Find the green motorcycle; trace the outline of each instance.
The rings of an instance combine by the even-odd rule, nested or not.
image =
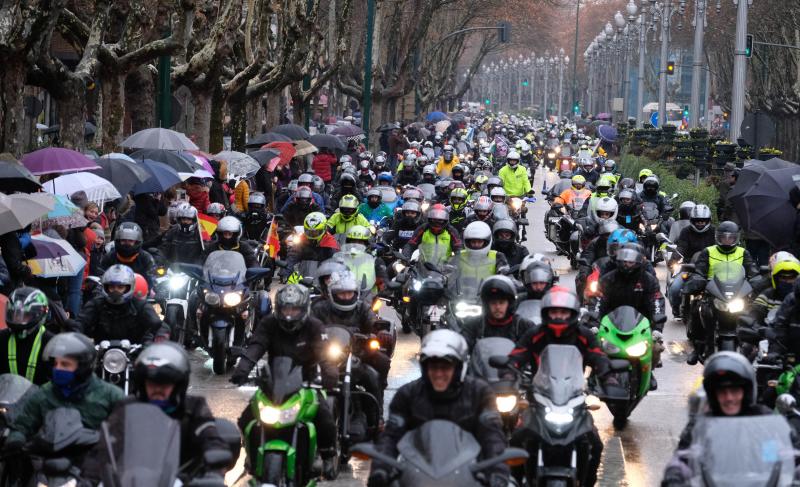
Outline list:
[[[267,484],[290,487],[314,486],[320,473],[320,466],[315,464],[317,453],[317,433],[314,422],[319,406],[320,396],[316,386],[303,382],[302,369],[288,357],[276,357],[271,360],[268,372],[259,378],[259,388],[249,401],[253,417],[243,431],[252,486]],[[327,399],[323,392],[322,397]]]
[[[596,384],[596,394],[608,407],[614,418],[614,426],[623,427],[629,416],[651,387],[651,382],[653,363],[653,341],[650,321],[631,306],[621,306],[602,318],[597,335],[602,349],[612,361],[611,378],[616,379],[616,384],[611,380],[602,385]]]

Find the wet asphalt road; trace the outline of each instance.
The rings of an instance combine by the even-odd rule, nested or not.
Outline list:
[[[654,486],[659,485],[664,468],[674,449],[687,417],[687,397],[698,381],[702,370],[699,366],[691,367],[684,363],[688,347],[685,337],[685,328],[682,323],[671,320],[665,326],[664,337],[667,350],[662,355],[663,367],[655,370],[659,386],[658,390],[650,392],[633,413],[627,426],[623,430],[614,429],[611,416],[604,406],[592,414],[605,446],[598,483],[604,486]],[[235,421],[245,406],[254,388],[237,388],[229,384],[226,377],[214,376],[203,353],[195,351],[192,355],[194,368],[191,393],[205,395],[214,413]],[[574,289],[575,272],[571,271],[566,257],[556,257],[554,246],[544,238],[542,226],[543,218],[548,206],[543,198],[529,205],[528,219],[532,224],[528,231],[527,245],[530,251],[544,253],[555,261],[561,284]],[[385,400],[387,407],[398,387],[418,377],[419,371],[416,355],[420,346],[417,336],[401,334],[395,351]],[[369,465],[353,459],[351,463],[336,482],[321,482],[323,486],[349,487],[365,485]],[[243,452],[238,464],[226,477],[230,486],[242,474]],[[657,268],[663,292],[665,278],[665,267],[661,263]],[[381,312],[386,319],[398,320],[393,310],[384,308]],[[536,191],[541,189],[542,177],[541,172],[536,175]],[[239,479],[236,485],[243,485],[246,479]],[[555,174],[549,174],[549,180],[555,180]]]

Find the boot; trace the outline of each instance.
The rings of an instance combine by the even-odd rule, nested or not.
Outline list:
[[[651,374],[650,383],[650,391],[654,391],[657,390],[658,386],[656,378],[654,374]]]
[[[327,480],[335,480],[338,474],[336,461],[337,459],[335,450],[331,449],[320,449],[320,456],[322,459],[322,476]]]
[[[687,365],[695,365],[702,360],[703,355],[705,347],[705,344],[701,342],[697,342],[694,344],[694,348],[687,358]]]

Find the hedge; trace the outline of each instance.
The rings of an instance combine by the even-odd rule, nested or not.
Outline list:
[[[719,195],[717,188],[705,180],[701,180],[700,186],[695,186],[693,180],[678,179],[669,164],[655,162],[645,157],[638,157],[631,154],[624,154],[618,164],[619,170],[624,177],[629,177],[637,181],[640,169],[649,168],[659,178],[661,191],[670,196],[675,193],[679,195],[672,201],[676,210],[683,201],[692,201],[698,204],[702,203],[709,206],[712,211],[712,215],[716,216],[716,206]]]

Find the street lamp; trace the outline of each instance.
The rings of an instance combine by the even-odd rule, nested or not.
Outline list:
[[[558,118],[559,122],[562,118],[563,102],[563,82],[564,66],[569,63],[569,57],[564,55],[564,50],[562,47],[559,51],[559,76],[558,109]]]

